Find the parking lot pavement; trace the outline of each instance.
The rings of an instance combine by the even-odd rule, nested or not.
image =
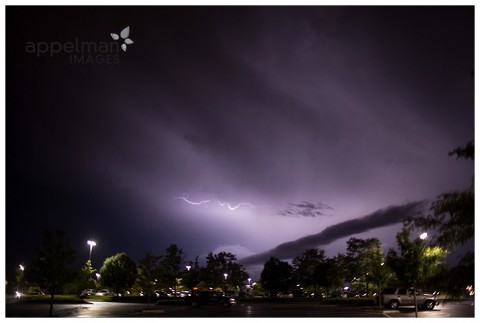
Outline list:
[[[263,318],[326,317],[349,317],[364,318],[383,317],[404,318],[415,317],[414,308],[402,308],[398,310],[391,310],[373,306],[360,306],[328,305],[316,303],[240,303],[229,308],[224,308],[220,306],[191,307],[182,305],[168,306],[149,305],[144,303],[98,302],[87,304],[54,304],[54,316],[59,317],[169,317],[187,318],[198,317],[228,317],[235,318],[254,317]],[[470,301],[441,304],[431,311],[418,311],[418,317],[425,318],[462,318],[475,317],[475,305]],[[8,303],[6,307],[6,317],[46,317],[48,313],[48,304],[34,304]]]

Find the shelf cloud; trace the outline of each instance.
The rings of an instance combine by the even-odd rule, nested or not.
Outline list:
[[[270,250],[247,257],[240,260],[243,265],[253,265],[266,262],[271,257],[276,257],[282,259],[290,259],[299,254],[300,251],[328,244],[338,239],[352,235],[357,234],[376,228],[384,227],[393,224],[402,222],[408,216],[416,215],[423,209],[427,202],[424,200],[409,203],[397,206],[392,206],[378,210],[372,213],[359,218],[345,221],[328,227],[322,231],[316,234],[303,237],[299,239],[281,244]]]

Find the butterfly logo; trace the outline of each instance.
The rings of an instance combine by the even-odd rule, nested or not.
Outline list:
[[[130,33],[130,27],[128,26],[122,30],[119,35],[115,33],[110,33],[111,37],[115,40],[120,40],[118,39],[122,38],[124,42],[121,46],[122,50],[125,51],[127,50],[127,45],[133,44],[135,42],[129,38],[128,37]]]

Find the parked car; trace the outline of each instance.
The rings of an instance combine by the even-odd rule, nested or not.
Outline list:
[[[386,288],[380,292],[380,295],[376,295],[375,300],[376,304],[381,300],[381,304],[388,308],[393,309],[403,306],[415,306],[415,301],[418,308],[433,310],[436,305],[438,305],[438,293],[428,294],[423,294],[413,288]]]
[[[236,300],[232,297],[226,296],[222,293],[207,290],[205,291],[199,291],[194,293],[190,296],[184,297],[184,304],[194,307],[210,305],[218,305],[224,307],[230,307],[235,304],[236,304]]]
[[[95,294],[97,296],[116,296],[115,293],[112,292],[107,289],[100,289],[102,290],[98,290]]]
[[[83,297],[95,295],[96,292],[95,289],[87,289],[83,290],[80,294],[81,297]]]

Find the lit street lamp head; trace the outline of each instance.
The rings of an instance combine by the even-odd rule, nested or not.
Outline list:
[[[94,241],[88,240],[87,243],[90,247],[89,256],[90,263],[91,261],[92,250],[93,246],[96,246],[96,242]]]

